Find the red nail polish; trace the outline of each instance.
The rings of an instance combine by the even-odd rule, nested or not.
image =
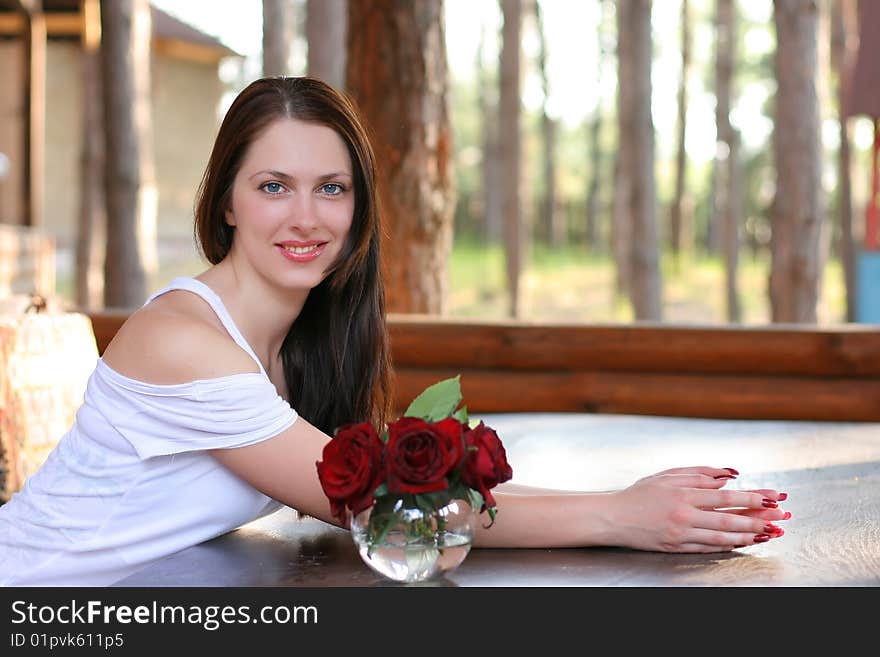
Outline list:
[[[779,493],[777,500],[778,501],[782,501],[786,500],[788,496],[786,492],[785,494],[783,491],[783,493]]]
[[[769,523],[764,526],[763,531],[766,533],[771,534],[775,532],[780,530],[780,528],[776,526],[771,523]]]
[[[765,508],[777,508],[778,504],[774,501],[766,498],[764,498],[762,504]]]
[[[778,538],[784,535],[784,531],[780,528],[777,528],[771,536],[773,538]]]
[[[786,511],[783,517],[784,520],[790,519],[792,515],[791,512]]]
[[[767,534],[757,534],[754,538],[754,542],[756,543],[760,543],[765,542],[770,540],[770,536]]]
[[[713,478],[717,480],[720,479],[735,479],[736,477],[732,475],[718,475],[720,476],[716,476]]]
[[[736,470],[734,468],[726,467],[722,469],[724,469],[728,471],[733,475],[739,475],[740,473]]]

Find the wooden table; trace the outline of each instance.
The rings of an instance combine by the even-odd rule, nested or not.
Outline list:
[[[783,538],[720,555],[674,555],[613,548],[567,549],[473,549],[461,566],[437,585],[473,587],[554,587],[635,586],[652,587],[783,586],[848,587],[880,585],[880,423],[865,423],[696,419],[619,415],[530,413],[482,415],[504,440],[517,483],[592,491],[623,487],[648,474],[674,466],[706,465],[735,467],[742,475],[728,486],[739,488],[772,487],[790,494],[783,506],[794,516],[781,524],[787,532]],[[199,586],[348,587],[399,586],[376,575],[360,561],[348,532],[313,519],[300,519],[288,508],[225,535],[162,559],[116,584],[127,587]]]

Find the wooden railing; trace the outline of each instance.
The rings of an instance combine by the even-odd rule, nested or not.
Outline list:
[[[739,419],[788,419],[854,421],[880,421],[880,328],[856,324],[822,328],[793,325],[709,327],[657,324],[607,325],[537,324],[498,321],[478,322],[424,316],[394,315],[389,317],[397,406],[401,409],[426,386],[442,378],[460,374],[465,401],[471,413],[504,412],[583,412]],[[126,318],[126,312],[90,312],[100,353]]]

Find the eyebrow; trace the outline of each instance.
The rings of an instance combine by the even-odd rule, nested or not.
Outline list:
[[[261,170],[252,175],[249,179],[252,180],[258,176],[264,174],[287,181],[292,180],[292,176],[280,171],[274,170]],[[345,177],[352,178],[352,175],[343,171],[333,172],[321,175],[317,179],[322,181],[329,180],[340,177]]]

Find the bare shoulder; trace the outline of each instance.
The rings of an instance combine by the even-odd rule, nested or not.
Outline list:
[[[175,384],[242,373],[259,371],[257,364],[229,335],[209,305],[196,295],[189,292],[177,290],[165,293],[131,315],[120,328],[102,356],[107,365],[127,377],[153,384]]]

